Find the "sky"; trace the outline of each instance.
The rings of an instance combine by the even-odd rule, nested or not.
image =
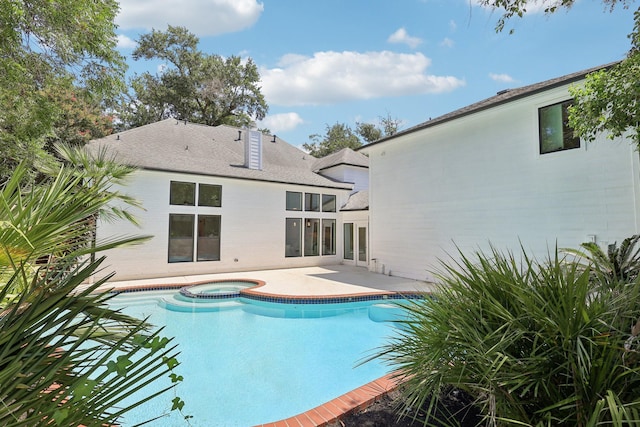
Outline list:
[[[495,95],[498,91],[528,85],[623,59],[630,47],[628,36],[633,28],[634,1],[628,10],[619,5],[612,11],[599,0],[578,0],[570,10],[562,9],[553,14],[544,14],[542,2],[532,2],[525,16],[509,20],[504,31],[497,34],[495,27],[501,15],[500,10],[480,6],[473,0],[120,0],[120,12],[116,19],[119,51],[127,58],[130,76],[147,71],[156,74],[163,66],[156,61],[132,60],[131,55],[139,36],[154,29],[164,31],[168,25],[183,26],[200,38],[199,49],[204,53],[251,58],[258,67],[261,78],[261,89],[269,108],[267,116],[256,124],[295,146],[311,142],[310,135],[325,135],[328,127],[340,122],[355,129],[356,123],[379,123],[380,118],[388,117],[399,122],[402,130]]]

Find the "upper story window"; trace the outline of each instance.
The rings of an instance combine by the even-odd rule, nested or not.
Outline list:
[[[170,205],[180,205],[195,206],[195,183],[174,181],[170,181]]]
[[[199,185],[198,206],[217,207],[221,207],[221,194],[222,188],[220,185],[200,184]]]
[[[325,212],[336,212],[336,197],[335,195],[331,195],[323,194],[322,197],[322,211]]]
[[[195,206],[196,204],[196,183],[190,182],[170,181],[170,205]],[[222,186],[218,185],[202,184],[198,184],[198,200],[197,205],[207,207],[221,207],[221,196]]]
[[[320,211],[320,194],[316,193],[305,193],[305,211],[309,211],[318,212]]]
[[[560,103],[540,108],[539,111],[539,126],[540,154],[542,154],[564,150],[572,149],[580,147],[580,139],[574,136],[573,129],[569,126],[568,119],[568,107],[572,104],[571,100]]]
[[[291,211],[302,211],[302,193],[298,192],[292,192],[286,191],[286,210]]]

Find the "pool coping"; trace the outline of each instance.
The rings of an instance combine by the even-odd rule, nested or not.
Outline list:
[[[314,408],[288,418],[253,426],[254,427],[325,427],[354,412],[363,410],[370,406],[398,388],[402,382],[401,376],[397,373],[390,373]],[[364,293],[358,293],[327,295],[287,295],[259,292],[260,288],[267,284],[263,281],[254,279],[235,278],[231,279],[208,280],[185,283],[136,285],[120,287],[110,289],[108,293],[117,294],[150,291],[171,290],[212,283],[233,281],[257,283],[255,286],[239,291],[239,296],[256,300],[275,303],[296,304],[325,304],[359,302],[363,301],[424,298],[430,292],[402,291],[376,291]]]

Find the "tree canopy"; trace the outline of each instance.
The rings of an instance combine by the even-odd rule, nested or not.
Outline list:
[[[527,12],[528,5],[534,3],[538,5],[544,5],[544,12],[548,14],[553,13],[560,9],[570,9],[577,0],[478,0],[479,5],[490,6],[497,9],[502,9],[503,13],[496,25],[496,31],[503,31],[507,21],[516,16],[521,17]],[[617,4],[621,4],[626,7],[635,0],[602,0],[603,4],[612,10]]]
[[[123,123],[128,127],[135,127],[172,117],[213,126],[224,124],[241,127],[265,117],[268,107],[259,87],[260,76],[256,65],[250,58],[245,61],[236,56],[224,58],[219,55],[206,54],[198,50],[199,39],[185,28],[169,26],[166,31],[153,31],[140,37],[138,46],[133,53],[134,60],[160,60],[164,62],[162,69],[154,75],[148,72],[135,76],[131,82],[133,92],[126,97],[122,113]]]
[[[636,10],[634,17],[634,30],[629,36],[632,41],[632,47],[626,58],[609,68],[587,75],[584,85],[570,87],[570,91],[575,100],[569,111],[569,121],[576,134],[588,141],[593,140],[598,133],[604,133],[610,138],[625,136],[640,149],[640,87],[638,83],[640,79],[640,10]]]
[[[31,166],[52,160],[45,148],[63,137],[63,127],[69,133],[102,136],[94,125],[102,126],[105,106],[118,97],[124,88],[125,59],[116,51],[115,19],[119,4],[114,0],[99,0],[88,2],[79,2],[75,0],[59,0],[55,2],[10,2],[0,7],[0,123],[0,182],[5,181],[18,164],[25,161]],[[83,115],[87,120],[69,119],[76,114]],[[87,127],[88,119],[93,123]]]
[[[357,149],[365,144],[375,141],[383,137],[390,136],[398,132],[401,122],[399,119],[394,119],[388,113],[386,117],[379,117],[379,124],[370,123],[356,122],[356,127],[354,131],[349,125],[337,122],[333,126],[326,125],[326,134],[323,136],[316,134],[308,136],[312,142],[303,144],[303,148],[316,157],[323,157],[345,148]]]

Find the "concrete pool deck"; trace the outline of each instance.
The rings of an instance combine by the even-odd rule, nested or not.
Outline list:
[[[117,289],[143,287],[157,285],[186,285],[199,282],[229,279],[250,279],[264,281],[265,285],[258,289],[260,293],[283,296],[305,296],[314,297],[369,294],[393,292],[409,293],[424,292],[429,292],[433,290],[433,285],[424,281],[419,281],[369,272],[366,268],[344,265],[321,266],[221,273],[131,280],[118,281],[116,277],[101,287]]]
[[[167,285],[174,287],[196,283],[229,279],[251,279],[265,282],[264,286],[254,289],[256,294],[295,298],[307,297],[320,299],[330,297],[348,296],[383,295],[391,292],[411,294],[430,292],[434,290],[433,284],[423,281],[419,281],[374,273],[365,268],[345,265],[322,266],[225,273],[120,281],[112,280],[101,287],[104,289],[133,289]],[[397,388],[399,381],[390,374],[371,382],[308,411],[283,420],[265,423],[254,427],[318,427],[327,426],[335,422],[345,415],[365,408]]]

